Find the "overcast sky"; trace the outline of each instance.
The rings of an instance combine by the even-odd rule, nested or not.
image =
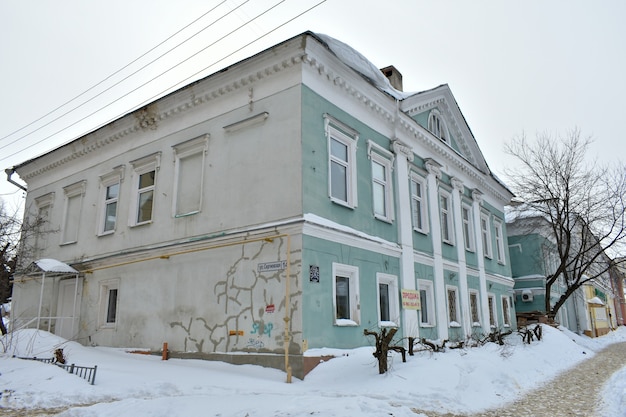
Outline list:
[[[532,139],[537,133],[564,134],[574,128],[595,138],[591,155],[608,164],[626,160],[626,110],[622,102],[626,96],[626,2],[622,0],[582,1],[518,1],[328,0],[298,18],[291,19],[324,0],[182,0],[34,1],[0,1],[0,169],[8,168],[53,149],[151,100],[174,87],[179,87],[305,31],[323,32],[352,46],[380,68],[393,64],[404,76],[404,91],[421,91],[448,83],[491,169],[500,177],[509,161],[503,150],[503,144],[524,133]],[[21,195],[0,171],[0,198],[11,199]],[[218,7],[179,33],[173,35],[216,6]],[[275,4],[279,4],[254,21],[249,21]],[[185,40],[204,28],[208,28],[189,41]],[[220,19],[238,5],[242,6]]]

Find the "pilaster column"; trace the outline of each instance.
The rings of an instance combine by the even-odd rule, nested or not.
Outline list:
[[[491,332],[489,316],[488,294],[487,290],[485,266],[484,261],[484,251],[482,239],[481,218],[481,206],[483,199],[483,195],[478,189],[474,189],[472,193],[473,203],[474,223],[475,237],[479,274],[479,283],[482,327],[483,332],[487,334]]]
[[[467,280],[467,270],[464,235],[463,229],[462,208],[461,197],[464,187],[463,182],[454,176],[451,180],[453,187],[452,200],[453,212],[454,230],[456,237],[456,243],[459,271],[459,291],[461,314],[461,323],[463,330],[465,336],[471,335],[472,324],[469,303],[469,296]]]
[[[444,277],[442,250],[442,242],[438,186],[438,182],[441,178],[441,169],[442,165],[430,158],[425,160],[425,165],[428,172],[427,179],[428,199],[430,218],[432,226],[430,230],[433,244],[435,307],[437,321],[438,335],[439,339],[444,340],[448,339],[448,324],[446,296]]]
[[[406,145],[397,140],[392,142],[392,149],[395,155],[396,168],[395,170],[397,189],[397,199],[398,217],[397,222],[399,242],[401,249],[400,267],[401,273],[401,287],[404,289],[415,290],[416,286],[414,260],[413,235],[410,192],[409,187],[409,170],[408,163],[414,159],[412,150]],[[408,338],[409,336],[418,338],[419,334],[419,323],[417,310],[402,309],[403,335]]]

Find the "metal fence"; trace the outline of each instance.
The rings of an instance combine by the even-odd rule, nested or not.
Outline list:
[[[31,360],[39,361],[44,363],[53,364],[65,370],[69,373],[76,375],[88,381],[92,385],[94,385],[96,376],[97,366],[91,367],[78,366],[74,364],[66,365],[68,364],[61,364],[55,361],[55,358],[48,358],[26,357],[18,357],[18,359]]]

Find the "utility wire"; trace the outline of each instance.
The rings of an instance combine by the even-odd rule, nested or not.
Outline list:
[[[104,109],[121,100],[125,97],[136,91],[165,74],[234,33],[255,20],[264,15],[286,1],[282,0],[248,21],[209,45],[177,64],[118,98],[106,105],[92,112],[71,124],[18,151],[11,154],[0,159],[2,161],[33,147],[75,125],[83,121]],[[255,43],[282,27],[312,10],[328,0],[323,0],[283,23],[256,39],[248,43],[208,66],[181,81],[146,100],[141,104],[137,106],[133,106],[133,108],[139,108],[159,97],[163,94],[177,86],[193,78],[197,75],[212,67],[245,48]],[[103,126],[117,119],[122,115],[128,113],[127,111],[110,119],[96,128]]]
[[[84,105],[92,101],[103,94],[144,69],[209,28],[214,24],[229,15],[242,6],[251,0],[246,0],[239,5],[186,39],[120,80],[93,96],[46,123],[27,133],[0,147],[0,150],[40,130],[65,116]],[[223,0],[222,2],[169,37],[151,49],[98,83],[82,93],[59,106],[38,119],[0,139],[1,141],[14,134],[39,121],[85,94],[128,67],[154,50],[208,14],[228,0]]]

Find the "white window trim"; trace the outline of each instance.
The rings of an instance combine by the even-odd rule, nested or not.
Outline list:
[[[463,226],[463,230],[464,236],[463,235],[465,249],[471,252],[475,252],[475,236],[474,227],[473,212],[472,207],[468,204],[462,202],[462,208],[461,217]],[[463,216],[463,210],[467,210],[469,218],[466,220]],[[468,236],[465,236],[467,232]]]
[[[399,292],[398,289],[398,280],[397,276],[383,273],[376,273],[377,304],[378,320],[379,327],[398,327],[400,323],[400,313],[398,297]],[[387,284],[389,292],[389,309],[390,321],[381,321],[380,298],[379,284]]]
[[[133,168],[132,176],[133,190],[132,188],[133,195],[129,215],[129,226],[132,227],[153,223],[156,204],[156,189],[158,182],[158,172],[160,168],[161,156],[161,152],[156,153],[134,161],[129,162]],[[152,186],[153,192],[153,208],[152,217],[149,221],[137,222],[139,204],[139,177],[143,174],[151,171],[155,171],[154,185]]]
[[[446,304],[447,308],[448,327],[461,327],[461,320],[462,320],[461,316],[459,298],[459,287],[451,285],[446,285]],[[455,310],[456,316],[454,320],[449,320],[451,319],[450,315],[449,296],[449,291],[454,289],[455,293]]]
[[[488,305],[489,314],[493,316],[493,323],[490,322],[490,327],[493,328],[498,328],[498,324],[499,322],[497,312],[496,296],[492,293],[488,293],[488,301],[489,301],[490,298],[492,301],[492,305],[490,309],[489,304],[489,302]],[[490,316],[486,319],[490,320]]]
[[[117,228],[119,220],[119,201],[121,193],[121,184],[124,177],[124,165],[116,167],[113,172],[100,177],[100,187],[99,208],[98,221],[96,235],[99,236],[113,234]],[[117,204],[116,209],[116,221],[115,226],[112,230],[106,231],[104,230],[106,213],[106,207],[111,201],[106,200],[107,188],[110,186],[115,184],[119,184],[118,196],[114,199]]]
[[[410,180],[411,206],[411,212],[413,224],[413,229],[418,232],[425,234],[429,234],[429,219],[428,215],[427,192],[427,184],[425,179],[418,175],[412,172]],[[420,211],[422,215],[422,228],[420,228],[415,224],[413,216],[414,210],[414,205],[419,205],[421,209]],[[422,194],[418,200],[413,192],[413,188],[412,183],[414,182],[420,184],[421,188]]]
[[[503,327],[507,328],[511,326],[511,301],[510,297],[506,295],[502,295],[501,298],[501,305],[503,316]],[[507,310],[506,308],[506,311],[504,307],[505,299],[508,306]]]
[[[120,293],[120,278],[101,281],[100,284],[99,311],[98,320],[100,328],[107,328],[112,329],[116,328],[119,321]],[[107,321],[109,298],[110,290],[115,289],[117,290],[116,310],[116,318],[115,322],[108,323]]]
[[[491,224],[490,215],[486,213],[481,213],[481,239],[483,239],[483,256],[492,260],[493,256],[493,251],[491,237]],[[486,229],[487,230],[483,229],[483,220],[485,221]]]
[[[441,113],[436,109],[430,110],[428,121],[428,129],[434,136],[438,138],[444,142],[449,143],[449,132],[445,121]],[[435,118],[439,120],[439,131],[435,130],[433,125],[434,125]]]
[[[328,194],[331,201],[338,204],[351,208],[357,208],[357,172],[356,157],[357,145],[359,137],[358,133],[354,130],[328,115],[324,115],[325,121],[325,133],[327,138],[328,166]],[[347,184],[347,201],[337,198],[332,195],[332,165],[333,157],[331,153],[331,139],[334,139],[343,144],[347,147],[347,162],[338,160],[336,162],[346,166]]]
[[[420,312],[420,327],[436,327],[436,320],[434,304],[434,286],[433,282],[426,280],[418,279],[418,291],[425,290],[426,294],[427,303],[426,303],[428,323],[422,322],[421,311]],[[423,304],[421,307],[423,308]]]
[[[498,262],[503,265],[506,263],[504,248],[504,241],[503,228],[502,221],[498,220],[494,220],[494,230],[496,242],[496,258]]]
[[[439,191],[439,199],[440,215],[442,231],[441,236],[443,242],[450,245],[455,245],[454,222],[453,210],[452,203],[452,198],[451,194],[445,191]],[[447,227],[449,237],[447,240],[444,236],[444,224],[443,217],[444,211],[446,214],[446,222],[445,226]],[[445,210],[441,203],[442,197],[446,198],[448,205]]]
[[[394,217],[392,179],[393,154],[376,144],[370,140],[368,140],[368,156],[370,160],[383,166],[386,176],[385,181],[380,181],[373,178],[373,164],[372,167],[372,200],[373,208],[375,205],[373,187],[375,183],[382,185],[384,190],[384,202],[386,210],[385,214],[379,214],[374,211],[374,217],[380,220],[388,222],[392,222]]]
[[[209,133],[201,136],[173,146],[174,160],[174,186],[172,204],[172,217],[182,217],[200,212],[203,200],[204,178],[204,174],[206,163],[206,155],[208,151],[208,145]],[[202,157],[201,172],[197,181],[199,181],[199,188],[200,192],[198,209],[187,213],[178,213],[179,192],[178,188],[180,176],[180,168],[181,160],[198,154],[202,152]]]
[[[63,188],[65,197],[64,209],[61,230],[61,245],[72,244],[77,242],[80,231],[80,218],[71,220],[78,222],[76,232],[76,238],[67,240],[66,236],[68,220],[69,200],[75,197],[79,197],[80,201],[78,211],[80,216],[82,213],[83,202],[86,189],[86,181],[83,180]]]
[[[481,314],[481,310],[480,295],[479,291],[474,289],[470,289],[468,292],[469,297],[468,302],[470,316],[470,320],[472,323],[472,327],[481,327],[482,318]],[[472,295],[475,295],[477,304],[476,306],[478,318],[478,321],[474,321],[472,315],[472,305],[471,301]]]
[[[359,268],[354,266],[336,263],[332,263],[332,267],[333,313],[334,325],[339,326],[357,326],[360,324],[359,281]],[[338,319],[337,316],[336,289],[336,276],[344,276],[349,278],[350,300],[350,319]]]

